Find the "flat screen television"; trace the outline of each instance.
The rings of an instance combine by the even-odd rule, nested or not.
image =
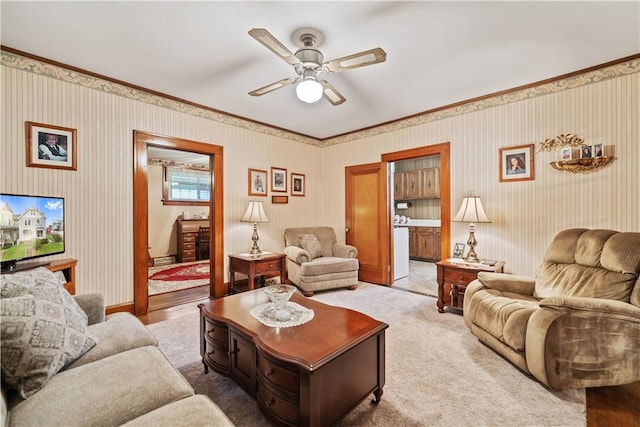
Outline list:
[[[27,262],[30,260],[42,257],[65,253],[65,231],[64,198],[0,193],[0,254],[1,268],[3,273],[41,265],[45,265],[49,263]]]

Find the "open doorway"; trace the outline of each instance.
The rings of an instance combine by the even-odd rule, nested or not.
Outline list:
[[[222,191],[223,187],[222,172],[222,147],[204,143],[150,134],[134,130],[134,270],[134,310],[136,315],[146,314],[149,309],[148,279],[150,263],[149,240],[149,148],[156,148],[176,150],[204,155],[208,159],[209,181],[211,194],[207,206],[200,208],[209,213],[207,220],[210,228],[209,255],[209,273],[208,297],[222,297],[225,293],[223,268],[224,264],[223,249],[223,204]],[[176,302],[183,303],[202,296],[188,296],[188,289],[184,297]]]

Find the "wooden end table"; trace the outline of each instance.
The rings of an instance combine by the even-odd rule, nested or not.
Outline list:
[[[478,273],[482,271],[493,272],[502,272],[505,263],[499,260],[494,266],[464,263],[450,262],[447,260],[443,260],[436,263],[437,271],[438,295],[437,305],[439,313],[444,313],[444,307],[445,305],[462,311],[465,291],[468,284],[477,278]]]
[[[265,282],[264,275],[279,275],[282,283],[288,283],[286,268],[286,255],[282,253],[265,252],[265,253],[255,255],[247,254],[229,254],[229,294],[233,293],[235,282],[235,273],[238,272],[248,276],[248,289],[252,291],[255,287],[255,281],[257,277],[260,279],[260,285],[264,286]]]

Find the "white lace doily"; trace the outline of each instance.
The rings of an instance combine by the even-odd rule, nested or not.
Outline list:
[[[313,310],[304,307],[294,302],[287,302],[285,308],[291,315],[290,319],[286,321],[281,321],[277,319],[276,314],[275,304],[271,302],[254,307],[250,312],[250,314],[259,321],[269,327],[291,327],[303,324],[311,320],[314,316]]]

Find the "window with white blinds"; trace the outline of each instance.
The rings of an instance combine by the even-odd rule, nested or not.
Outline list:
[[[210,198],[210,178],[209,171],[203,171],[179,168],[167,166],[165,169],[164,202],[209,202]]]

